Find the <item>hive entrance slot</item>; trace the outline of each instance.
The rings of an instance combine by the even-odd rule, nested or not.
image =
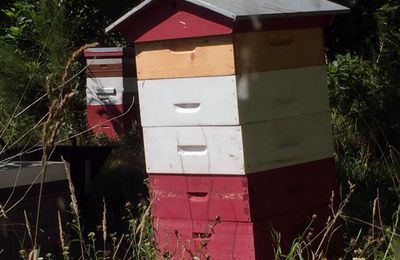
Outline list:
[[[203,145],[181,145],[183,146],[178,146],[178,151],[179,155],[184,156],[199,156],[206,155],[207,153],[207,146]]]
[[[177,43],[175,44],[170,44],[168,47],[168,48],[172,54],[188,54],[195,53],[197,48],[198,47],[194,44],[190,43],[183,44],[181,43]]]
[[[177,103],[179,104],[174,104],[175,111],[178,113],[195,113],[199,111],[201,106],[201,104],[199,103]]]
[[[212,234],[211,233],[197,232],[193,232],[192,235],[193,238],[196,239],[207,239],[211,238]]]

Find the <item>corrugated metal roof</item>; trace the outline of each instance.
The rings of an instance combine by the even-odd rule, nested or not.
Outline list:
[[[335,14],[349,12],[348,8],[326,0],[183,0],[208,9],[234,20],[255,16],[267,16],[275,17],[292,15],[327,14]],[[155,0],[145,0],[145,1],[120,18],[106,29],[106,33],[111,30],[129,17],[142,10]]]

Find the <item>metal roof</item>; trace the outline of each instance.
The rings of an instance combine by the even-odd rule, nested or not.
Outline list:
[[[242,19],[255,16],[272,17],[302,15],[334,14],[345,13],[349,11],[349,8],[340,5],[326,0],[183,0],[213,11],[234,20]],[[126,19],[148,7],[155,0],[145,0],[105,29],[107,33],[120,24]]]

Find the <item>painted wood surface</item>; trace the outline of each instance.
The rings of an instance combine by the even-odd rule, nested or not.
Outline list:
[[[235,54],[236,74],[244,73],[255,72],[311,66],[321,65],[325,64],[325,54],[323,32],[323,28],[309,28],[305,29],[283,30],[262,32],[242,33],[233,34]]]
[[[138,91],[137,79],[132,77],[97,77],[93,78],[87,78],[86,84],[89,91],[95,93],[102,90],[111,88],[116,90],[117,91],[128,93],[137,93]]]
[[[274,260],[273,248],[274,242],[271,237],[272,230],[275,230],[281,234],[281,245],[283,250],[288,250],[288,246],[292,243],[294,239],[301,235],[310,223],[313,214],[318,216],[313,222],[313,229],[315,234],[321,232],[325,226],[327,220],[331,213],[331,209],[326,206],[316,208],[306,209],[288,214],[284,214],[263,220],[251,223],[241,222],[219,222],[218,220],[208,221],[156,218],[152,222],[155,229],[155,237],[160,250],[160,255],[158,259],[162,259],[162,254],[167,252],[174,253],[174,259],[194,259],[189,254],[195,252],[200,259],[207,259],[207,256],[212,259],[219,260],[234,259],[247,260]],[[330,248],[337,246],[337,239],[333,238],[329,247]],[[318,246],[318,240],[313,244]]]
[[[220,36],[218,37],[213,37],[185,39],[145,43],[140,43],[136,45],[136,59],[138,79],[157,79],[170,78],[188,77],[209,76],[232,75],[236,72],[234,68],[233,46],[231,36]]]
[[[235,27],[234,33],[270,31],[282,30],[299,29],[313,28],[320,27],[324,28],[330,26],[334,18],[334,15],[313,15],[311,16],[300,16],[274,17],[263,19],[246,19],[238,21]]]
[[[209,77],[187,78],[173,79],[151,80],[142,80],[138,82],[139,89],[140,109],[142,126],[168,126],[213,125],[237,125],[239,121],[236,81],[236,76],[222,76],[218,77]]]
[[[330,112],[307,115],[273,120],[262,123],[247,124],[242,126],[244,155],[245,159],[246,171],[250,173],[283,167],[316,160],[333,157],[334,153]]]
[[[109,87],[105,88],[101,88],[94,90],[92,90],[88,88],[86,90],[86,102],[88,106],[93,106],[114,105],[122,105],[124,102],[124,92],[116,90],[116,88],[112,87]]]
[[[326,79],[326,66],[317,66],[296,69],[282,70],[259,73],[244,74],[237,76],[204,77],[154,80],[142,80],[138,81],[139,89],[140,107],[142,126],[160,126],[235,125],[314,113],[329,111],[328,94]]]
[[[219,174],[240,175],[262,171],[332,157],[333,153],[333,146],[331,125],[329,112],[273,120],[240,126],[172,127],[144,127],[143,132],[147,173],[174,174]]]
[[[134,48],[128,47],[124,48],[91,48],[85,51],[85,56],[87,60],[87,64],[86,73],[87,77],[91,78],[102,77],[136,77],[136,73],[135,56]]]
[[[88,66],[93,65],[99,65],[118,64],[122,64],[124,59],[120,58],[99,58],[95,57],[93,58],[88,58],[86,61]],[[134,59],[132,59],[132,63],[134,63]]]
[[[124,48],[118,47],[106,47],[100,48],[102,47],[98,48],[89,48],[84,51],[84,56],[89,59],[92,58],[102,58],[106,57],[111,58],[123,57],[124,55]],[[125,53],[128,49],[129,52],[129,48],[125,48]]]
[[[186,38],[216,35],[228,34],[232,33],[233,23],[231,19],[224,17],[204,8],[199,7],[184,1],[175,1],[166,0],[162,1],[158,1],[147,7],[146,11],[128,19],[128,20],[116,28],[123,36],[128,43],[154,41],[181,38]],[[135,25],[140,24],[140,26]]]
[[[8,163],[2,164],[0,166],[0,189],[9,188],[16,186],[23,186],[30,185],[35,183],[37,184],[41,182],[42,171],[42,167],[41,162],[37,161],[32,162],[24,161],[13,161]],[[47,168],[47,172],[45,182],[54,182],[59,181],[66,180],[66,176],[64,163],[60,162],[48,162]]]
[[[134,64],[122,65],[124,64],[115,64],[106,63],[102,64],[97,64],[89,65],[86,71],[87,78],[106,77],[135,77],[136,75],[136,68]]]
[[[137,96],[137,93],[132,93],[120,91],[117,90],[113,87],[103,87],[105,88],[101,88],[93,90],[92,90],[88,88],[86,90],[86,95],[87,105],[92,106],[115,105],[119,105],[126,104],[128,105],[134,102],[134,96]]]
[[[323,28],[308,28],[306,29],[282,30],[262,32],[238,33],[233,35],[233,44],[231,36],[221,36],[174,40],[144,43],[136,44],[136,58],[138,79],[155,79],[210,76],[218,76],[286,69],[321,65],[325,64],[323,32]]]
[[[311,208],[323,205],[329,205],[332,191],[336,191],[335,171],[333,158],[321,160],[251,174],[246,176],[186,175],[171,175],[149,174],[149,186],[152,204],[152,216],[156,218],[173,218],[203,220],[214,220],[218,218],[224,221],[233,221],[246,222],[260,220],[277,215],[296,211],[306,208]]]
[[[244,174],[244,159],[242,146],[241,127],[226,127],[143,127],[143,133],[146,164],[148,173],[197,173],[201,174],[216,173],[232,174],[233,173]]]
[[[88,127],[96,134],[102,134],[112,139],[116,139],[124,134],[129,130],[133,123],[137,118],[134,111],[138,111],[134,104],[131,108],[131,106],[127,104],[128,105],[117,105],[87,106],[87,119]]]

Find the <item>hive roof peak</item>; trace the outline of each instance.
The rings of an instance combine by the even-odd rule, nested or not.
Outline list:
[[[294,16],[320,14],[337,14],[349,12],[348,8],[326,0],[181,0],[205,8],[233,20],[245,19],[251,17],[258,16],[267,17]],[[106,32],[111,31],[122,23],[127,19],[144,10],[151,4],[158,0],[146,0],[128,12],[106,28]]]

